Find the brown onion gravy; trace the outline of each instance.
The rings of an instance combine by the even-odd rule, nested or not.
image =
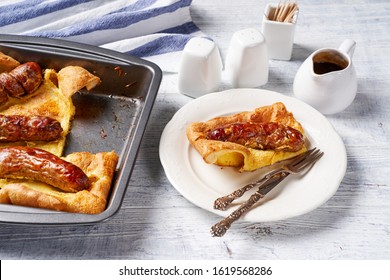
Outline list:
[[[337,71],[345,69],[346,68],[335,63],[329,62],[315,62],[313,65],[314,72],[317,74],[325,74],[330,72]]]

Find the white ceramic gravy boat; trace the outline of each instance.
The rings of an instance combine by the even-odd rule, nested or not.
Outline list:
[[[353,101],[356,95],[357,89],[357,78],[355,70],[352,64],[352,57],[356,44],[354,40],[346,39],[338,49],[324,48],[313,52],[303,63],[296,74],[293,87],[295,96],[315,108],[323,114],[333,114],[341,112],[349,106]]]

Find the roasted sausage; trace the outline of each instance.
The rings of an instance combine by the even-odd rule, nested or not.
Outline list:
[[[304,138],[301,132],[293,128],[275,122],[257,123],[248,122],[246,123],[235,123],[226,125],[209,131],[206,138],[210,140],[214,140],[237,143],[250,148],[265,150],[276,150],[291,151],[293,152],[298,151],[304,146]]]
[[[0,107],[4,104],[9,100],[8,96],[8,92],[5,88],[1,82],[0,84]]]
[[[9,96],[19,98],[30,94],[37,90],[43,79],[41,67],[37,63],[33,62],[28,62],[18,66],[8,73],[4,72],[0,74],[0,83],[2,90],[6,92]],[[1,92],[0,94],[0,100],[1,98]]]
[[[0,76],[0,83],[1,83],[8,94],[9,96],[16,97],[21,97],[26,94],[26,92],[20,83],[9,73],[1,73]]]
[[[37,90],[42,81],[42,71],[38,63],[32,62],[28,62],[19,66],[12,70],[9,74],[15,78],[20,84],[23,88],[25,90],[26,94],[30,94]]]
[[[0,142],[34,141],[52,141],[57,139],[60,137],[63,130],[61,126],[60,122],[49,117],[39,116],[34,116],[8,115],[0,115]]]
[[[89,177],[77,166],[69,162],[65,161],[51,153],[41,149],[28,147],[16,147],[8,147],[0,149],[0,178],[21,179],[29,179],[46,183],[50,185],[58,188],[66,192],[76,192],[89,189],[90,185]]]

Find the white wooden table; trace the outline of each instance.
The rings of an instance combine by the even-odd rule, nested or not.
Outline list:
[[[121,209],[112,219],[95,225],[50,227],[0,224],[0,259],[390,259],[390,187],[389,183],[390,157],[390,70],[390,2],[386,0],[328,0],[299,0],[300,7],[292,59],[288,61],[271,60],[269,81],[263,88],[279,92],[292,97],[292,82],[298,67],[314,50],[324,47],[338,47],[345,38],[356,40],[357,44],[353,59],[359,80],[357,97],[352,105],[343,113],[327,117],[345,143],[348,156],[347,172],[336,194],[322,206],[307,214],[298,217],[276,222],[260,223],[239,222],[222,238],[212,238],[208,229],[221,218],[199,208],[182,197],[172,186],[166,177],[159,159],[159,139],[165,126],[179,108],[192,99],[177,93],[177,77],[174,73],[165,75],[143,142],[128,190]],[[249,27],[260,28],[264,6],[270,1],[250,0],[212,0],[194,0],[191,12],[195,23],[216,42],[224,59],[232,32]],[[223,83],[220,90],[229,89],[229,84]]]

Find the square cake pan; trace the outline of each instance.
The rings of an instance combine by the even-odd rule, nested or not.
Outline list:
[[[101,78],[102,82],[99,86],[89,92],[82,90],[73,96],[73,102],[76,108],[76,113],[70,134],[68,135],[64,155],[74,152],[83,151],[94,153],[114,150],[120,157],[112,184],[107,206],[105,211],[99,214],[82,214],[62,212],[20,206],[0,204],[0,223],[50,224],[88,224],[102,221],[112,216],[119,210],[127,188],[146,126],[157,95],[162,77],[162,72],[158,66],[150,62],[121,53],[97,47],[63,40],[11,35],[0,35],[0,51],[16,59],[22,63],[32,61],[39,63],[42,69],[51,68],[58,71],[65,66],[74,65],[81,66]]]

